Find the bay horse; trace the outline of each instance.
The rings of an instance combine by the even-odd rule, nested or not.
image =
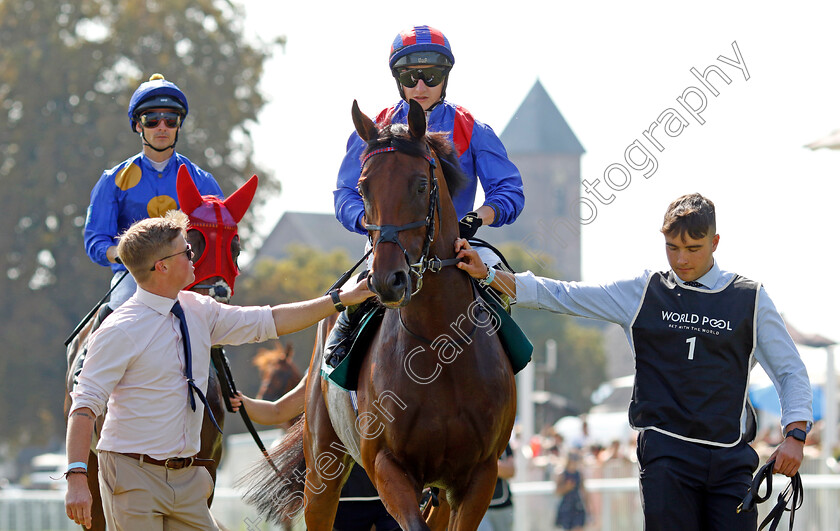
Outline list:
[[[188,215],[190,221],[186,239],[194,251],[195,280],[187,289],[213,297],[220,302],[228,303],[234,291],[235,277],[239,275],[238,259],[241,249],[237,226],[252,202],[258,182],[257,176],[253,176],[225,200],[210,196],[202,196],[195,185],[186,167],[182,165],[179,169],[177,177],[178,202],[182,211]],[[84,327],[67,347],[68,370],[66,383],[65,418],[72,402],[69,393],[81,368],[89,336],[108,314],[98,310],[97,316]],[[205,410],[201,431],[201,448],[197,457],[214,460],[216,465],[207,467],[215,484],[217,466],[222,456],[222,434],[216,429]],[[98,482],[98,464],[94,442],[88,457],[88,483],[93,499],[91,530],[105,530],[105,522]],[[206,399],[220,428],[224,429],[225,401],[217,372],[223,369],[210,370]],[[98,439],[104,418],[104,414],[96,420],[94,438]],[[212,504],[212,493],[207,504]]]
[[[308,371],[304,419],[291,429],[274,454],[280,473],[278,478],[263,465],[264,474],[253,477],[246,498],[273,519],[302,510],[308,530],[332,530],[342,485],[355,461],[363,466],[388,510],[404,530],[431,530],[419,510],[424,487],[442,488],[451,511],[442,518],[429,517],[436,529],[468,530],[476,530],[491,500],[497,476],[497,464],[509,438],[515,415],[515,384],[511,364],[468,275],[454,267],[454,242],[458,235],[458,220],[450,195],[466,182],[457,165],[457,155],[445,133],[427,133],[424,109],[415,101],[411,101],[407,125],[389,123],[379,128],[353,104],[352,115],[357,134],[367,142],[358,188],[364,200],[366,225],[375,250],[368,284],[386,310],[361,363],[356,384],[356,415],[347,392],[322,377],[323,344],[329,328],[324,322],[319,325],[318,342]]]

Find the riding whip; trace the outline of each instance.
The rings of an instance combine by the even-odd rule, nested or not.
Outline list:
[[[100,300],[81,321],[65,341],[63,346],[67,347],[70,343],[78,334],[81,330],[90,320],[93,317],[97,310],[110,295],[113,291],[129,273],[129,270],[124,270],[123,274],[106,293]]]
[[[364,255],[355,265],[344,273],[325,293],[325,295],[334,289],[343,285],[350,277],[356,269],[362,262],[366,260],[371,253],[373,249],[371,247]]]

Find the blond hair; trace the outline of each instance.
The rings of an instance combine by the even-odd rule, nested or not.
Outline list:
[[[142,282],[148,279],[152,274],[150,270],[159,258],[169,253],[173,241],[179,236],[184,236],[188,225],[188,216],[179,210],[170,210],[162,217],[148,218],[136,222],[120,236],[116,252],[137,282]]]

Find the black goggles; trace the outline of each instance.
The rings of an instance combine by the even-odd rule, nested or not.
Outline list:
[[[149,112],[141,115],[139,120],[142,126],[146,128],[156,128],[162,120],[168,128],[177,128],[181,122],[181,116],[179,113],[171,112]]]
[[[164,257],[155,261],[155,265],[149,271],[155,271],[155,266],[158,262],[177,256],[181,254],[185,254],[188,260],[192,261],[194,254],[190,244],[187,245],[186,249],[177,253],[170,255]]]
[[[422,79],[427,87],[434,87],[442,83],[448,72],[447,68],[432,66],[427,67],[415,68],[403,68],[397,71],[395,76],[401,85],[408,88],[412,88],[416,86],[418,81]]]

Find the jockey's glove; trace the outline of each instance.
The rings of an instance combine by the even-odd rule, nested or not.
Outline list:
[[[478,229],[482,224],[482,220],[476,211],[471,211],[464,216],[459,222],[459,232],[461,238],[469,239],[475,236]]]

